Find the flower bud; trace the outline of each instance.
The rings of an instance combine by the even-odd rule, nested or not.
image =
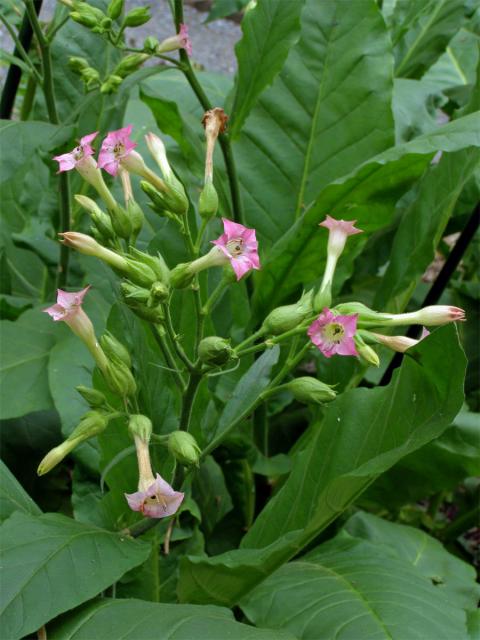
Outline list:
[[[175,431],[169,434],[168,445],[168,449],[179,463],[190,466],[194,465],[198,466],[201,451],[194,437],[190,434],[184,431]]]
[[[116,67],[112,73],[122,78],[124,78],[135,71],[150,57],[146,54],[140,53],[134,53],[124,57]]]
[[[108,94],[115,93],[118,89],[123,80],[121,76],[114,74],[110,74],[107,78],[105,82],[103,82],[100,88],[100,92],[103,94]]]
[[[446,324],[452,322],[465,321],[465,311],[457,307],[445,305],[432,305],[413,312],[395,315],[396,314],[384,314],[388,320],[381,324],[394,325],[420,324],[430,326],[434,326]]]
[[[380,360],[377,354],[371,346],[367,345],[358,333],[354,335],[355,346],[359,357],[366,363],[373,366],[378,367],[380,364]]]
[[[107,332],[100,337],[100,344],[106,356],[113,362],[123,362],[127,367],[131,368],[131,360],[130,355],[126,347],[115,338],[111,332]]]
[[[120,286],[122,296],[138,302],[147,303],[150,296],[150,290],[140,287],[129,282],[123,282]]]
[[[205,338],[199,343],[198,354],[200,361],[206,364],[217,365],[222,365],[227,363],[231,359],[234,354],[234,352],[228,340],[217,336],[210,336]]]
[[[124,23],[125,27],[135,27],[140,26],[144,24],[149,21],[151,17],[149,11],[149,7],[140,7],[132,10],[125,16]]]
[[[128,240],[132,234],[132,224],[128,214],[126,210],[117,203],[114,208],[109,208],[108,211],[111,220],[112,226],[116,234],[123,239]]]
[[[167,204],[163,194],[151,184],[147,180],[142,180],[140,183],[141,188],[151,200],[150,206],[152,209],[154,211],[160,215],[164,216],[166,211],[168,210]]]
[[[128,428],[130,433],[133,437],[137,437],[141,439],[144,443],[148,443],[150,440],[152,432],[152,424],[150,419],[144,415],[138,414],[136,415],[131,415],[129,421]]]
[[[196,273],[192,270],[191,263],[179,263],[170,273],[170,280],[171,286],[177,289],[187,288],[192,282]]]
[[[157,47],[159,43],[158,39],[152,36],[148,36],[144,41],[143,45],[143,49],[147,52],[152,54],[156,52]]]
[[[76,194],[75,199],[84,209],[90,216],[102,238],[106,241],[113,239],[115,236],[110,217],[104,212],[100,208],[93,200],[85,196]]]
[[[358,314],[358,322],[360,326],[369,326],[382,324],[388,318],[388,314],[384,314],[374,311],[363,304],[359,302],[349,302],[340,304],[334,307],[335,314],[346,315]]]
[[[43,459],[40,463],[36,473],[40,476],[44,475],[64,459],[66,455],[82,442],[101,433],[108,426],[109,417],[97,411],[91,411],[83,416],[78,426],[72,432],[64,442],[50,451]]]
[[[126,273],[128,278],[134,283],[141,286],[150,288],[153,283],[158,280],[156,273],[145,263],[132,258],[126,257],[127,266]]]
[[[288,389],[299,402],[320,404],[334,400],[337,394],[332,387],[312,377],[306,376],[296,378],[283,385],[282,388]]]
[[[65,232],[60,234],[61,239],[60,242],[75,249],[83,254],[97,257],[121,272],[126,272],[128,268],[128,263],[123,257],[99,244],[96,240],[85,234],[74,232]]]
[[[130,251],[131,255],[138,261],[148,266],[154,273],[157,281],[168,283],[170,276],[170,271],[163,258],[158,252],[156,257],[141,251],[131,246]]]
[[[74,21],[80,24],[89,28],[92,28],[98,25],[97,20],[94,16],[84,13],[76,11],[72,11],[74,12],[70,12],[70,18]]]
[[[100,85],[100,75],[98,71],[92,67],[88,67],[82,70],[81,75],[82,79],[85,84],[87,89],[90,89]]]
[[[79,393],[86,401],[92,408],[98,408],[106,406],[106,399],[103,393],[96,389],[87,387],[82,385],[77,385],[76,389]]]
[[[140,206],[133,199],[129,199],[126,209],[130,222],[131,226],[131,230],[132,242],[134,242],[138,236],[143,226],[144,220],[144,215],[142,210]]]
[[[124,7],[124,0],[111,0],[108,6],[107,11],[108,16],[113,20],[115,20],[120,17]]]
[[[218,200],[218,195],[214,186],[211,181],[207,181],[200,195],[199,202],[199,213],[202,218],[209,219],[214,216],[215,216],[218,210],[219,201]]]
[[[175,175],[168,161],[165,147],[163,141],[159,137],[152,133],[148,133],[145,137],[147,145],[152,156],[160,168],[167,188],[164,193],[164,199],[171,210],[176,213],[182,215],[188,210],[189,204],[183,185]]]
[[[279,335],[295,328],[312,313],[312,305],[313,289],[302,295],[301,299],[297,303],[289,305],[282,306],[275,309],[265,318],[263,325],[264,333],[272,335]]]
[[[385,335],[372,332],[368,334],[373,337],[378,343],[383,345],[397,352],[404,353],[408,349],[418,344],[419,340],[413,339],[406,336],[400,336],[402,335],[395,336]]]
[[[168,299],[169,293],[169,289],[164,283],[157,281],[152,286],[150,290],[150,299],[147,305],[153,307],[160,303],[164,302]]]
[[[160,306],[149,306],[150,302],[146,304],[131,298],[126,298],[124,301],[126,305],[130,308],[132,312],[140,318],[152,324],[161,324],[165,319],[164,312]]]
[[[120,361],[113,362],[115,363],[109,362],[106,368],[102,372],[107,383],[111,390],[116,394],[122,397],[133,396],[136,391],[136,383],[131,371],[124,363]]]
[[[85,69],[89,68],[89,63],[85,58],[77,57],[70,57],[68,61],[68,66],[73,72],[77,73],[81,73]]]

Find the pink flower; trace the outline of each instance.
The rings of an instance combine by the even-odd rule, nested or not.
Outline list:
[[[43,310],[51,316],[54,321],[67,321],[73,319],[81,310],[81,305],[86,294],[90,288],[90,285],[80,291],[71,293],[58,289],[57,292],[57,303],[48,308]]]
[[[59,172],[68,171],[74,169],[83,158],[93,155],[94,151],[90,144],[98,134],[98,131],[80,138],[80,144],[70,152],[53,158],[59,163]]]
[[[346,315],[339,315],[335,316],[328,308],[324,309],[317,319],[311,324],[307,332],[311,340],[328,359],[335,354],[347,356],[357,356],[358,354],[355,346],[354,337],[356,333],[358,314]]]
[[[102,144],[98,159],[98,166],[104,169],[113,176],[117,174],[121,161],[127,158],[138,144],[129,139],[133,126],[129,125],[121,129],[114,131],[108,133]]]
[[[192,45],[188,33],[188,28],[186,24],[181,24],[180,27],[179,35],[181,46],[186,51],[189,56],[192,56]]]
[[[224,232],[217,240],[211,242],[218,247],[229,260],[238,280],[245,274],[252,269],[260,269],[258,250],[258,244],[256,240],[256,233],[255,229],[249,229],[240,224],[231,221],[223,218]]]
[[[141,512],[143,515],[154,518],[162,518],[170,516],[176,513],[180,506],[184,498],[184,493],[175,491],[157,472],[156,478],[148,488],[144,491],[139,491],[132,494],[125,494],[129,506],[132,510]]]
[[[337,220],[332,217],[327,215],[325,220],[318,225],[329,229],[328,253],[332,252],[338,257],[343,251],[348,236],[362,233],[362,230],[355,228],[356,220],[352,221]]]

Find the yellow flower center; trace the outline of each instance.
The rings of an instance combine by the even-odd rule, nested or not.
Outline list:
[[[343,340],[345,333],[344,326],[340,323],[332,322],[323,329],[323,333],[326,340],[333,343],[338,344]]]
[[[227,249],[232,256],[234,257],[242,254],[244,245],[244,240],[241,238],[236,238],[238,239],[233,239],[228,242],[227,243]]]

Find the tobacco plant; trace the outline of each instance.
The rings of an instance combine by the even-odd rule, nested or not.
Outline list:
[[[14,113],[0,128],[5,150],[1,172],[4,220],[2,303],[2,415],[5,441],[2,466],[3,620],[6,637],[123,638],[468,638],[478,623],[478,588],[471,563],[478,529],[478,414],[476,311],[478,296],[474,233],[478,225],[479,131],[479,7],[470,1],[258,0],[245,6],[235,81],[198,70],[181,0],[172,1],[172,35],[160,42],[152,32],[139,47],[132,40],[135,28],[150,22],[148,7],[125,8],[123,0],[96,3],[62,0],[51,23],[41,23],[34,0],[25,0],[24,24],[31,26],[35,42],[31,48],[6,14],[1,19],[17,45],[10,62],[25,74],[16,94],[8,77],[1,105]]]

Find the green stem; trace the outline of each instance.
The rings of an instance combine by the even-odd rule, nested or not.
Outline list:
[[[21,108],[20,115],[20,121],[26,121],[29,117],[34,101],[36,89],[38,83],[35,77],[30,76],[28,80]]]
[[[235,349],[236,354],[238,357],[242,357],[265,349],[269,346],[266,342],[262,342],[260,343],[252,346],[242,350]]]
[[[183,398],[182,409],[180,418],[179,429],[189,432],[190,421],[194,402],[198,388],[202,378],[201,373],[191,373],[188,385]]]
[[[32,0],[25,0],[27,12],[40,49],[42,64],[43,78],[42,87],[46,103],[49,120],[52,124],[59,124],[59,119],[55,100],[54,81],[49,42],[47,38],[43,32]],[[60,175],[59,181],[60,201],[60,219],[58,227],[58,232],[63,232],[68,231],[70,224],[70,195],[69,178],[68,173],[64,172]],[[57,287],[63,287],[67,281],[68,277],[68,272],[69,252],[68,247],[62,245],[60,252],[60,258],[57,270]]]
[[[4,14],[0,13],[0,20],[4,25],[13,41],[14,41],[15,46],[24,62],[25,62],[30,69],[33,75],[39,83],[44,82],[42,78],[28,54],[23,46],[14,29],[3,15]]]
[[[204,316],[208,315],[213,309],[221,296],[225,288],[228,284],[228,280],[226,278],[222,278],[219,283],[214,290],[203,307],[202,312]]]
[[[235,351],[237,351],[241,350],[247,346],[252,342],[261,337],[264,335],[264,329],[261,327],[260,329],[252,334],[243,341],[240,343],[235,347]]]
[[[194,247],[194,253],[195,257],[198,257],[200,252],[203,236],[206,229],[209,221],[207,218],[203,218],[201,224],[200,228],[198,232],[196,241]]]
[[[164,334],[163,333],[163,329],[157,326],[150,325],[152,333],[164,356],[166,362],[171,371],[177,385],[183,394],[185,391],[185,383],[182,376],[177,370],[177,365]]]
[[[163,308],[165,315],[165,327],[168,335],[171,341],[178,356],[186,366],[189,371],[193,371],[193,364],[186,354],[179,341],[179,338],[174,329],[171,317],[169,306],[165,304]]]

